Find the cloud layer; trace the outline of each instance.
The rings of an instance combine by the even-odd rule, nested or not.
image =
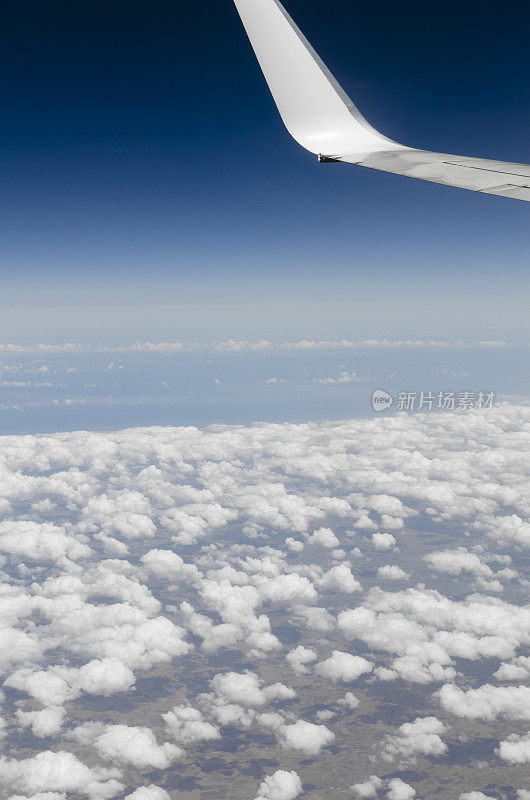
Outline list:
[[[491,411],[318,424],[129,429],[119,432],[3,437],[0,450],[0,601],[2,700],[0,733],[7,747],[0,761],[0,787],[3,798],[173,800],[175,774],[191,789],[218,791],[220,797],[293,800],[302,793],[340,784],[355,797],[419,798],[435,791],[442,800],[491,794],[493,776],[523,792],[522,771],[528,762],[530,614],[525,556],[530,548],[530,410],[503,405]],[[480,773],[472,764],[447,796],[446,779],[455,747],[480,743],[486,724],[488,748]],[[405,779],[411,767],[431,785]],[[222,772],[229,751],[234,774]],[[354,763],[345,756],[357,747]]]

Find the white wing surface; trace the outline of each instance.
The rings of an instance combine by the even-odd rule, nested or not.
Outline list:
[[[374,129],[365,119],[326,67],[278,0],[234,0],[258,60],[285,125],[296,141],[324,162],[344,162],[481,192],[530,201],[530,166],[470,157],[464,157],[413,149],[392,141]]]

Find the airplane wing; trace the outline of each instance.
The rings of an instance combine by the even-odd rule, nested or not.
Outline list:
[[[278,0],[234,0],[236,6],[284,123],[295,140],[308,151],[318,155],[321,162],[343,162],[480,192],[530,201],[530,165],[451,155],[409,148],[382,135],[369,124],[324,64]]]

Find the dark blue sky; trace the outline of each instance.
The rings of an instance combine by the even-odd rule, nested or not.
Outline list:
[[[220,322],[229,323],[221,308],[247,307],[256,297],[290,303],[325,298],[330,308],[350,296],[354,317],[356,296],[390,318],[389,304],[402,302],[403,328],[422,324],[426,302],[436,307],[442,289],[449,295],[500,297],[504,327],[511,319],[510,306],[528,290],[528,207],[525,203],[467,192],[346,166],[322,165],[292,141],[281,124],[231,0],[211,3],[127,2],[40,2],[19,0],[0,9],[0,100],[1,104],[0,259],[3,287],[1,338],[18,338],[27,330],[74,338],[88,327],[82,313],[98,317],[91,328],[118,326],[137,312],[146,333],[167,313],[166,335],[183,333],[171,320],[201,307],[216,308]],[[357,3],[350,0],[288,0],[286,7],[370,122],[388,136],[410,145],[460,154],[528,162],[528,69],[529,5],[521,0]],[[31,319],[19,312],[32,308]]]

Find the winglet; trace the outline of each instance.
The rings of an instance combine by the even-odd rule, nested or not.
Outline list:
[[[324,64],[278,0],[235,0],[236,6],[284,123],[295,140],[306,149],[316,154],[331,156],[347,153],[400,148],[398,144],[385,137],[370,126]]]
[[[505,162],[458,156],[409,148],[392,141],[370,126],[315,52],[278,0],[234,0],[272,94],[286,127],[297,142],[311,152],[319,155],[319,162],[328,163],[339,161],[484,193],[530,201],[530,166]]]

